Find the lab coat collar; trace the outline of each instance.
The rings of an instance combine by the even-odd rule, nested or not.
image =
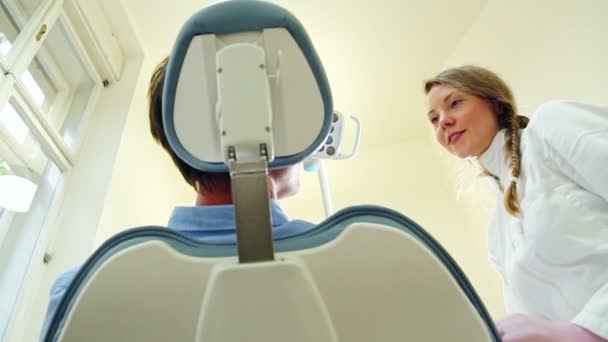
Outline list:
[[[505,153],[505,149],[507,129],[501,129],[495,136],[488,149],[479,156],[478,161],[483,168],[490,172],[499,183],[503,189],[507,186],[510,179],[511,171],[508,155]]]

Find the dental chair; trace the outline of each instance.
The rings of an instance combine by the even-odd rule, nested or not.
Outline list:
[[[336,341],[499,341],[491,319],[469,281],[448,253],[417,224],[400,213],[372,205],[346,208],[304,234],[276,240],[272,239],[266,171],[302,162],[323,145],[331,127],[333,108],[329,85],[320,61],[305,30],[291,13],[271,3],[247,0],[217,2],[192,16],[181,30],[169,60],[163,95],[163,120],[170,143],[180,158],[194,167],[207,172],[231,172],[237,231],[237,243],[220,245],[192,240],[162,227],[141,227],[119,233],[101,246],[85,263],[64,296],[43,341],[131,341],[196,341],[213,342],[254,341],[331,342]]]

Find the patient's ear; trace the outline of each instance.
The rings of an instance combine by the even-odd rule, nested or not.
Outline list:
[[[300,171],[301,165],[297,164],[282,168],[269,171],[269,192],[274,199],[280,199],[294,195],[300,190]]]

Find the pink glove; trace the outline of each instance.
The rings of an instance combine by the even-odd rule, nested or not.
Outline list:
[[[600,337],[577,325],[569,322],[554,322],[519,314],[514,314],[497,322],[496,326],[500,337],[503,342],[608,342],[608,340]]]

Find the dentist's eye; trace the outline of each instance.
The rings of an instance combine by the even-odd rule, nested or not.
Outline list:
[[[450,105],[450,108],[454,109],[455,108],[464,100],[461,99],[457,99],[453,101],[452,101]]]

